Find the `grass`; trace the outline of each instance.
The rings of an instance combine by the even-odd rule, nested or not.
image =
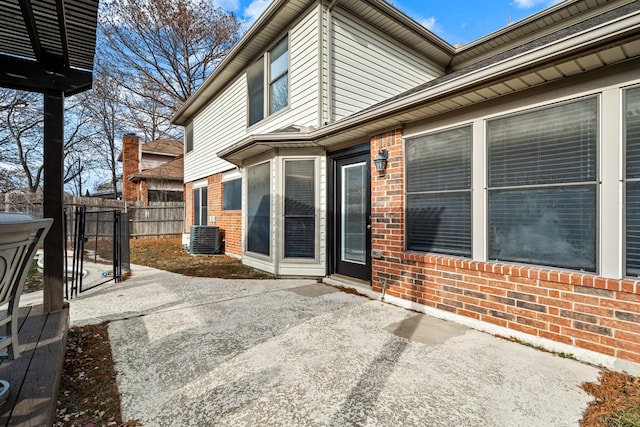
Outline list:
[[[42,290],[43,286],[43,273],[38,270],[37,264],[37,260],[35,258],[32,262],[26,278],[24,284],[23,293],[28,293],[37,291]]]
[[[184,250],[179,237],[177,238],[156,238],[136,239],[130,241],[130,258],[132,264],[144,265],[167,271],[194,277],[209,277],[233,279],[263,279],[273,277],[268,274],[244,265],[237,259],[223,254],[213,255],[191,255]]]
[[[593,395],[595,399],[590,404],[580,425],[584,427],[640,427],[640,378],[624,373],[601,371],[598,383],[587,383],[583,385],[584,390]]]

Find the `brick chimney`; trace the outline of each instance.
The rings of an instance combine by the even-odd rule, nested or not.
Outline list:
[[[140,173],[140,144],[139,137],[134,134],[127,134],[123,136],[122,143],[123,184],[123,197],[125,201],[138,201],[138,185],[128,180],[132,174]]]

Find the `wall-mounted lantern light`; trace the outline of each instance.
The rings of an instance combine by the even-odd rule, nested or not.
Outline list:
[[[387,167],[388,153],[386,149],[382,149],[375,157],[374,159],[375,169],[378,173],[384,173]]]

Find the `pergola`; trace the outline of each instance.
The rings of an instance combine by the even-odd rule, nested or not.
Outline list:
[[[96,39],[98,0],[1,0],[0,5],[0,87],[44,93],[44,217],[53,218],[54,222],[45,240],[44,247],[44,312],[55,312],[64,309],[63,286],[65,247],[63,201],[64,98],[91,88]]]

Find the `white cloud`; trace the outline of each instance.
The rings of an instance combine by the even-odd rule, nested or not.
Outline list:
[[[436,28],[436,19],[435,17],[432,17],[424,19],[419,23],[426,28],[431,31],[434,31]]]
[[[244,9],[243,15],[249,25],[253,23],[264,11],[268,7],[272,0],[254,0]]]

